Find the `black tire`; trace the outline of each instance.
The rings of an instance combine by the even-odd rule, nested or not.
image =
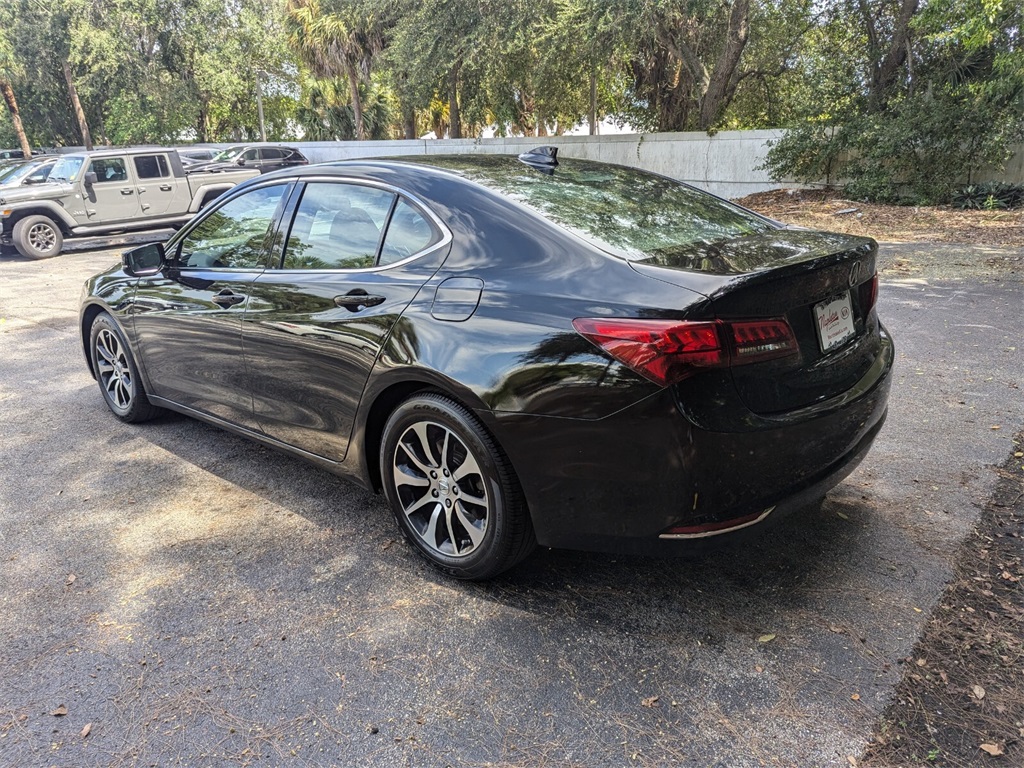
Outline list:
[[[382,439],[380,463],[384,491],[405,537],[429,562],[451,576],[468,580],[486,580],[514,566],[531,553],[536,545],[531,521],[516,475],[500,446],[468,409],[442,395],[431,393],[412,397],[398,406],[388,419]]]
[[[94,371],[105,402],[115,416],[126,423],[137,423],[149,420],[159,415],[163,409],[153,405],[149,401],[129,347],[120,329],[110,316],[105,313],[96,317],[91,327],[89,349]]]
[[[60,254],[63,242],[63,235],[58,225],[49,217],[42,215],[35,215],[26,217],[16,222],[12,229],[12,240],[19,253],[26,258],[41,259],[53,257]]]

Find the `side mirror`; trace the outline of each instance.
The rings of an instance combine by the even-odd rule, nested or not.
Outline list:
[[[240,157],[236,160],[236,164],[240,166],[244,166],[246,163],[246,161],[244,157]]]
[[[35,185],[47,183],[48,179],[44,178],[36,177],[28,177],[23,182],[24,185]]]
[[[92,171],[88,171],[90,172],[85,173],[83,179],[85,185],[90,186],[98,182],[98,177],[96,173]]]
[[[130,276],[139,277],[151,276],[159,273],[166,264],[166,257],[164,248],[162,243],[150,243],[125,252],[122,256],[122,264],[125,272]]]

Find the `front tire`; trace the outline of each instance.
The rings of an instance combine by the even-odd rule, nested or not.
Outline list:
[[[163,411],[149,402],[130,349],[119,327],[108,314],[101,314],[93,322],[90,332],[90,353],[95,374],[104,400],[111,411],[118,419],[127,423],[137,423],[152,419]]]
[[[401,404],[388,419],[382,441],[380,464],[385,493],[404,535],[427,560],[446,573],[460,579],[485,580],[507,570],[529,555],[535,546],[534,533],[523,495],[510,463],[498,444],[468,409],[442,395],[431,393],[412,397]]]
[[[37,259],[49,258],[60,254],[63,242],[63,235],[58,225],[45,215],[36,215],[27,217],[16,222],[12,229],[12,240],[19,253],[26,258]]]

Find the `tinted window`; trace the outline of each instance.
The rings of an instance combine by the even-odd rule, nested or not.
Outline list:
[[[629,260],[657,260],[696,244],[711,244],[769,230],[772,226],[760,218],[736,206],[673,180],[629,168],[574,160],[559,167],[550,176],[516,161],[491,157],[474,158],[471,162],[454,158],[434,157],[429,164],[454,170],[525,205],[604,250]]]
[[[257,159],[258,155],[258,149],[250,149],[245,151],[243,155],[243,159],[247,161],[252,161]]]
[[[92,161],[90,170],[97,174],[97,183],[112,182],[125,182],[128,177],[124,158],[97,158]]]
[[[262,265],[267,247],[271,224],[287,185],[281,184],[252,190],[223,205],[201,221],[181,242],[179,261],[183,267],[243,268],[254,268]]]
[[[272,148],[265,148],[260,150],[260,154],[262,159],[267,160],[276,160],[280,159],[282,155],[280,151],[276,149]]]
[[[165,155],[151,155],[149,156],[138,156],[134,158],[135,167],[138,178],[143,179],[166,177],[170,175],[169,166]]]
[[[364,268],[374,265],[383,225],[390,211],[395,195],[389,192],[375,188],[339,183],[309,183],[305,189],[289,234],[284,260],[284,269],[317,269]]]
[[[386,265],[402,260],[427,248],[437,239],[434,229],[422,214],[415,208],[404,200],[400,199],[395,208],[394,213],[388,227],[379,262],[380,265]]]

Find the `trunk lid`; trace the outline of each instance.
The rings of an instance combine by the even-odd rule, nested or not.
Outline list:
[[[732,367],[732,380],[744,404],[756,414],[770,414],[794,410],[834,397],[851,388],[868,370],[882,348],[876,315],[873,310],[872,287],[876,269],[877,244],[871,239],[839,234],[780,229],[713,244],[696,243],[630,265],[640,273],[708,296],[716,318],[728,321],[767,318],[785,318],[798,341],[799,353],[780,359]],[[829,338],[837,329],[847,332],[852,324],[852,335]]]

